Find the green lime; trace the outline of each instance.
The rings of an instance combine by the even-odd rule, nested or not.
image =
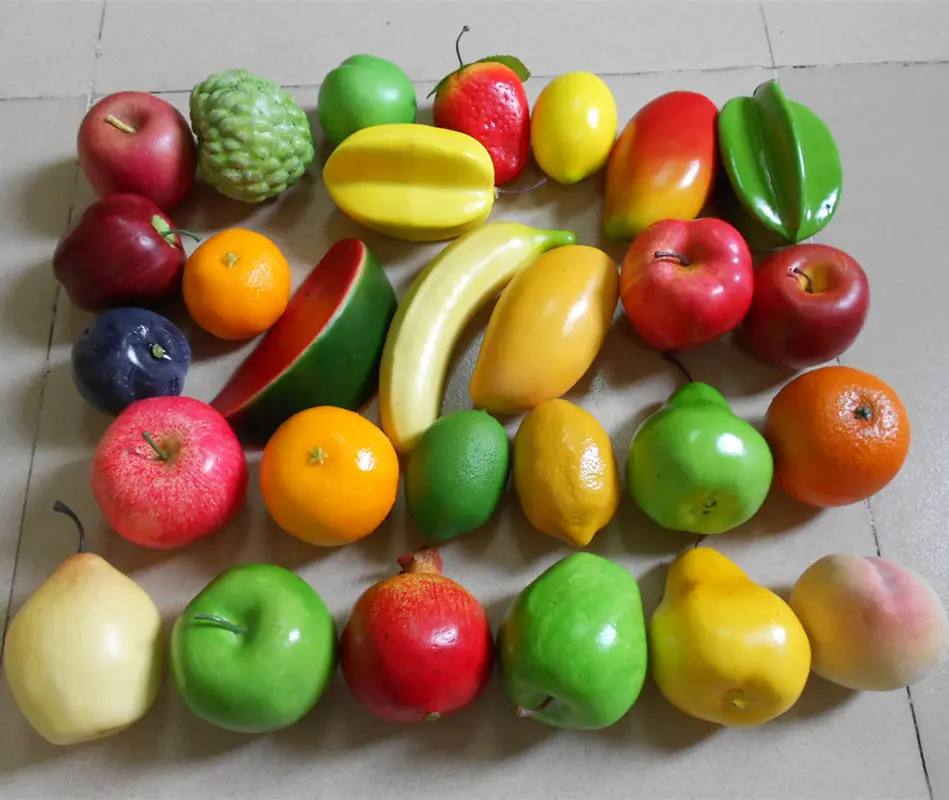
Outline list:
[[[499,503],[508,480],[510,467],[510,444],[504,427],[485,411],[465,410],[451,413],[439,419],[429,428],[410,453],[405,476],[405,490],[408,509],[425,539],[430,543],[443,542],[477,529],[487,522]]]

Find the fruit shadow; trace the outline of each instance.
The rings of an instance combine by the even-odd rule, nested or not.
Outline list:
[[[813,724],[816,718],[832,712],[855,700],[859,693],[825,680],[812,672],[809,676],[803,692],[795,705],[787,712],[773,721],[774,725],[792,725]]]
[[[23,341],[45,352],[49,345],[60,285],[54,277],[50,260],[46,259],[7,279],[0,316],[0,325],[11,338]],[[68,297],[63,290],[62,299],[68,303]]]
[[[227,197],[204,180],[199,175],[187,197],[179,206],[171,210],[169,216],[179,228],[191,231],[205,239],[215,233],[229,228],[242,226],[252,216],[262,208],[275,205],[277,197],[260,203],[248,203]]]
[[[72,197],[75,193],[79,175],[79,164],[76,156],[55,161],[44,168],[31,173],[24,183],[20,198],[13,206],[18,210],[17,222],[22,227],[42,235],[58,238],[63,232],[60,215],[55,211],[63,207],[62,196],[65,191]]]
[[[772,484],[767,497],[758,512],[744,524],[719,535],[727,536],[728,540],[752,544],[760,539],[767,539],[775,536],[805,531],[808,523],[823,513],[821,509],[798,502]]]

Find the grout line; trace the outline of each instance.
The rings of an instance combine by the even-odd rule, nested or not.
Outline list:
[[[725,73],[746,70],[781,70],[786,69],[799,70],[889,66],[916,67],[949,65],[949,59],[930,59],[932,60],[911,61],[901,60],[879,61],[773,65],[763,64],[752,64],[705,68],[665,69],[654,69],[614,72],[602,71],[595,73],[602,77],[629,77],[653,75],[681,75]],[[9,101],[52,100],[77,98],[83,95],[46,95],[40,94],[0,97],[0,102]],[[192,92],[193,87],[177,88],[141,89],[137,90],[153,94],[180,94]],[[314,89],[319,87],[320,83],[291,84],[293,83],[280,84],[287,89]],[[413,78],[412,82],[418,84],[436,83],[438,79],[420,78]],[[534,79],[552,79],[559,75],[531,74]]]
[[[906,691],[909,703],[910,710],[915,731],[922,769],[928,793],[929,800],[933,800],[934,796],[926,760],[923,749],[919,727],[913,699],[911,689],[908,685]]]
[[[777,80],[777,69],[774,55],[773,46],[768,26],[767,19],[763,3],[759,3],[759,9],[761,17],[771,62],[771,67],[774,79]]]
[[[100,16],[98,32],[94,52],[93,66],[88,96],[89,100],[89,107],[91,107],[91,101],[95,94],[95,87],[98,75],[98,65],[101,54],[101,43],[105,20],[107,7],[107,0],[102,0],[102,7]]]
[[[864,501],[866,506],[871,530],[875,546],[877,556],[882,557],[880,542],[870,500],[869,498]],[[838,365],[840,362],[838,358]]]
[[[0,636],[0,665],[2,665],[7,630],[12,616],[15,581],[18,567],[32,480],[32,476],[41,428],[42,416],[51,369],[50,360],[52,344],[62,291],[62,286],[57,282],[52,305],[52,313],[48,334],[42,381],[38,405],[39,410],[35,428],[23,499],[17,544],[14,554],[14,562],[11,574],[6,613]],[[71,193],[72,197],[67,214],[65,231],[71,226],[78,200],[80,177],[80,166],[77,159],[75,166]],[[86,95],[86,113],[92,107],[92,93]]]

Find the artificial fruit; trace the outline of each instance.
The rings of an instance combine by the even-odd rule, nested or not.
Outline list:
[[[374,584],[359,597],[351,612],[340,642],[340,661],[342,673],[353,694],[366,709],[385,720],[400,722],[432,721],[471,705],[482,693],[492,674],[494,663],[494,643],[483,606],[465,588],[442,574],[442,560],[437,550],[427,549],[398,558],[401,573]]]
[[[639,336],[651,347],[664,351],[696,348],[722,336],[738,327],[751,305],[755,280],[751,253],[741,234],[727,222],[710,217],[697,220],[668,219],[656,222],[640,233],[629,247],[622,263],[619,288],[621,300],[628,320]]]
[[[454,43],[460,67],[442,79],[433,90],[433,121],[435,126],[465,133],[476,139],[486,148],[494,165],[495,183],[499,185],[512,181],[520,175],[529,160],[531,113],[523,83],[531,75],[519,58],[508,55],[489,56],[468,64],[462,60],[459,47],[461,36],[470,29],[465,25]]]
[[[863,327],[869,311],[870,289],[866,274],[858,262],[842,250],[827,245],[806,243],[794,245],[779,250],[765,259],[756,269],[754,296],[748,313],[743,322],[743,333],[754,354],[763,361],[775,366],[797,369],[812,367],[833,360],[853,344]]]
[[[130,193],[143,196],[165,210],[172,209],[184,200],[193,186],[196,172],[196,147],[194,138],[186,118],[168,101],[147,92],[125,91],[108,95],[94,104],[86,114],[79,128],[77,140],[78,161],[88,181],[99,196]]]
[[[757,726],[786,713],[798,700],[806,684],[811,664],[811,649],[805,630],[787,603],[769,589],[753,582],[734,562],[709,547],[692,547],[678,557],[669,570],[662,600],[649,622],[650,672],[664,697],[681,711],[696,718],[727,726]]]
[[[626,481],[630,495],[649,518],[663,528],[698,534],[719,534],[745,523],[760,509],[770,489],[774,466],[771,452],[765,439],[752,425],[735,414],[724,397],[712,386],[691,381],[671,394],[663,406],[644,420],[633,435],[626,463]]]
[[[666,219],[694,220],[706,203],[713,188],[718,160],[716,133],[717,107],[710,99],[698,92],[674,91],[656,98],[641,108],[627,124],[613,148],[608,162],[603,215],[604,230],[607,237],[620,241],[630,241],[651,224]]]
[[[647,669],[647,647],[646,626],[639,588],[635,579],[624,567],[592,553],[576,553],[561,559],[538,576],[518,595],[501,624],[498,639],[500,669],[507,694],[518,707],[518,715],[555,727],[582,730],[603,729],[618,722],[631,708],[641,693]]]
[[[37,733],[53,745],[71,745],[115,735],[140,720],[152,706],[161,682],[162,664],[161,618],[155,603],[139,585],[98,555],[87,551],[83,526],[72,510],[57,500],[52,509],[72,517],[80,534],[78,552],[64,560],[13,616],[6,633],[2,670],[17,706]]]
[[[186,256],[177,227],[157,205],[145,197],[131,194],[111,194],[94,202],[84,211],[75,224],[59,241],[52,258],[53,271],[56,278],[64,287],[73,305],[80,309],[93,312],[120,306],[152,304],[166,299],[179,287]]]
[[[236,437],[223,417],[206,403],[190,397],[172,396],[142,399],[130,405],[113,420],[98,443],[93,456],[91,482],[92,492],[106,520],[118,534],[139,545],[160,549],[180,547],[217,531],[233,518],[243,504],[248,481],[248,468],[244,453]]]
[[[543,401],[561,396],[571,389],[591,367],[611,327],[617,302],[618,269],[612,259],[600,249],[583,245],[569,245],[547,252],[513,278],[501,294],[487,326],[468,390],[475,406],[493,412],[508,413],[531,409]]]
[[[336,666],[337,646],[333,617],[322,599],[307,582],[290,570],[271,564],[243,564],[224,571],[208,584],[179,615],[171,633],[170,654],[171,673],[176,687],[186,706],[196,715],[220,728],[245,733],[262,733],[278,730],[297,722],[314,707],[327,688]]]
[[[571,231],[542,230],[514,222],[496,222],[481,226],[451,243],[418,274],[401,300],[386,338],[380,370],[379,403],[382,428],[400,453],[408,452],[440,414],[443,389],[452,353],[465,327],[479,310],[512,280],[515,275],[550,249],[575,243],[577,237]]]

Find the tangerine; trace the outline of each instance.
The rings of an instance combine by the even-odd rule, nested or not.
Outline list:
[[[851,504],[865,499],[883,489],[899,472],[908,454],[910,443],[910,424],[905,407],[894,390],[879,378],[862,370],[841,366],[826,366],[799,375],[783,387],[771,402],[765,420],[765,435],[772,449],[775,464],[774,481],[778,487],[802,503],[825,508]]]
[[[285,421],[267,442],[261,461],[260,486],[267,509],[277,524],[288,533],[314,545],[329,547],[341,546],[363,538],[380,526],[395,504],[399,482],[399,460],[392,443],[376,425],[356,412],[332,406],[322,406],[301,411]]]
[[[285,311],[290,299],[292,276],[287,260],[274,242],[261,234],[241,228],[233,228],[215,234],[201,244],[186,261],[182,281],[183,298],[190,315],[199,326],[216,337],[228,340],[239,340],[252,338],[269,329]]]

